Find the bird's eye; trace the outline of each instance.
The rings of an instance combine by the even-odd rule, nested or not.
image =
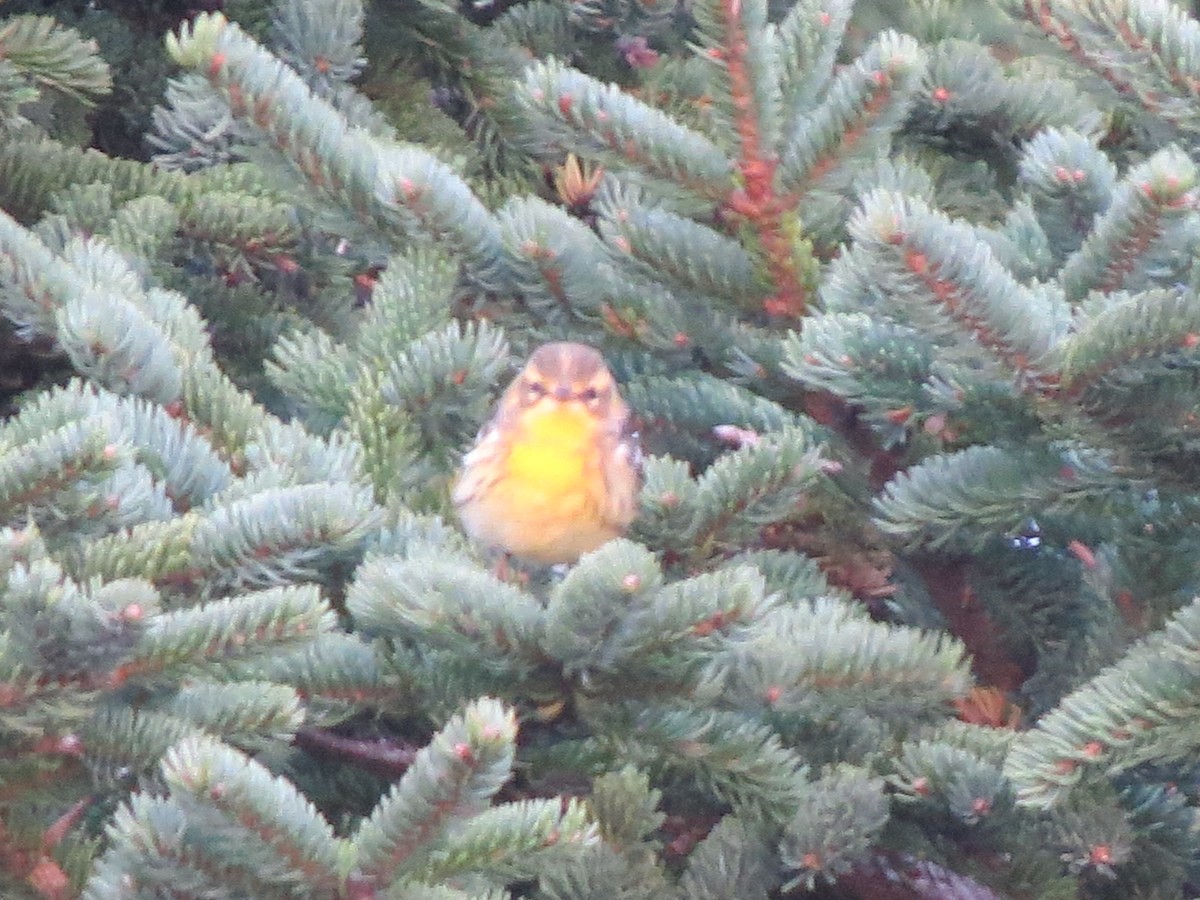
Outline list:
[[[539,381],[529,381],[526,385],[526,391],[529,398],[534,400],[539,399],[545,395],[547,391],[545,384]]]
[[[582,391],[579,398],[584,402],[590,404],[598,400],[599,396],[598,388],[591,386]]]

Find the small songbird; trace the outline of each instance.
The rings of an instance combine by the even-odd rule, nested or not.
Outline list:
[[[629,412],[599,351],[579,343],[557,342],[540,346],[502,395],[493,414],[466,455],[452,497],[465,531],[478,542],[535,564],[550,565],[572,562],[625,532],[635,515],[641,479],[640,450]]]

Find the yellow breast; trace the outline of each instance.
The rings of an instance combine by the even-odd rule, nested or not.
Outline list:
[[[596,470],[596,449],[594,441],[595,422],[584,408],[565,404],[528,416],[511,446],[507,461],[507,474],[535,494],[562,495],[578,491],[586,487],[590,474]]]
[[[617,530],[601,516],[605,486],[595,435],[596,423],[586,410],[571,403],[527,415],[510,445],[504,461],[504,476],[496,483],[487,500],[488,531],[496,544],[527,560],[547,564],[572,561],[617,535]]]

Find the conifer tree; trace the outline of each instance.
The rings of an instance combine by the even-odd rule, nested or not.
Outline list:
[[[599,0],[472,5],[276,0],[269,13],[235,4],[173,24],[162,46],[174,72],[148,119],[153,164],[88,149],[78,135],[114,80],[89,32],[115,48],[116,11],[60,21],[9,9],[0,36],[0,369],[14,386],[0,433],[0,891],[14,897],[612,898],[925,897],[1184,897],[1196,892],[1196,725],[1197,367],[1196,20],[1168,2],[999,1],[984,20],[949,2],[853,9],[849,1]],[[567,337],[602,348],[638,417],[649,459],[634,529],[563,570],[499,566],[461,533],[447,502],[459,459],[514,366],[539,342]]]

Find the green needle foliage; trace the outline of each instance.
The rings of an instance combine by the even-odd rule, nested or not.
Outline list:
[[[175,19],[167,7],[7,10],[0,29],[0,896],[20,898],[694,898],[875,897],[917,881],[960,896],[1182,899],[1196,894],[1200,504],[1200,308],[1196,20],[1170,2],[910,3],[797,0],[454,4],[433,0],[280,0]],[[544,340],[582,340],[605,353],[647,451],[637,519],[626,535],[550,571],[487,553],[458,528],[449,499],[461,458],[523,357]],[[94,150],[119,105],[129,121],[152,106],[145,161]],[[125,41],[151,27],[159,52],[135,65]]]

